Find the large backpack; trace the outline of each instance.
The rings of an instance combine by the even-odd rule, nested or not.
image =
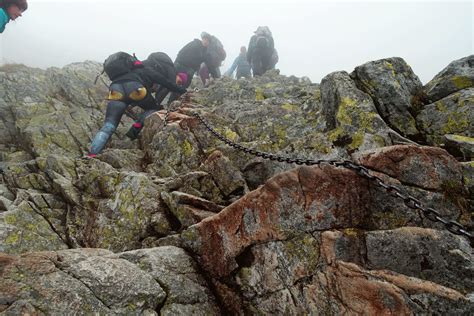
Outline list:
[[[172,60],[166,53],[160,52],[156,52],[151,54],[150,54],[147,59],[149,61],[155,64],[159,64],[163,63],[171,65],[175,65],[174,64]]]
[[[258,35],[256,41],[256,48],[261,49],[261,50],[269,48],[270,45],[269,40],[266,35]]]
[[[209,49],[215,60],[214,61],[215,64],[220,65],[220,63],[226,59],[226,52],[223,46],[223,45],[217,37],[213,36],[211,42],[209,46]]]
[[[274,48],[272,34],[270,30],[267,26],[259,26],[256,31],[255,34],[256,34],[255,47],[256,49],[269,55],[272,53]]]
[[[121,76],[130,72],[135,68],[142,67],[142,64],[136,57],[124,52],[118,52],[111,55],[105,60],[104,65],[104,71],[108,76],[110,80],[114,80]]]
[[[144,61],[144,65],[146,66],[150,65],[156,70],[161,73],[166,73],[168,68],[174,68],[174,64],[170,57],[165,53],[161,52],[157,52],[150,54],[146,60]]]

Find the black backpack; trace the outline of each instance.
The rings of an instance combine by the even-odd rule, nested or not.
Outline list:
[[[269,40],[266,35],[259,35],[256,40],[256,48],[261,49],[261,50],[269,48],[270,45]]]
[[[105,60],[103,68],[104,68],[104,71],[112,81],[119,77],[132,71],[133,69],[143,67],[142,63],[136,57],[124,52],[118,52],[111,55]]]
[[[174,64],[170,57],[165,53],[161,52],[157,52],[150,54],[146,60],[144,61],[144,65],[147,66],[151,66],[157,71],[161,73],[166,73],[167,68],[174,68]]]
[[[151,53],[148,57],[147,60],[155,64],[159,64],[163,63],[171,65],[174,65],[173,61],[171,59],[166,53],[160,52],[153,52],[155,53]]]
[[[211,48],[215,50],[215,54],[217,59],[216,61],[220,64],[221,62],[225,60],[226,56],[226,52],[223,45],[219,39],[217,37],[213,36],[212,37],[212,41],[210,45]]]

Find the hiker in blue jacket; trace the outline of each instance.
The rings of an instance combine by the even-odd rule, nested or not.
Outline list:
[[[236,79],[243,78],[241,77],[247,78],[247,79],[251,77],[251,67],[248,61],[247,60],[247,51],[245,46],[240,47],[240,53],[238,57],[236,57],[231,67],[226,71],[225,75],[231,77],[232,77],[234,71],[237,70],[236,75]]]
[[[28,5],[26,0],[4,0],[0,2],[0,33],[3,33],[7,24],[11,20],[15,20],[19,17],[21,17],[23,12],[27,10]]]

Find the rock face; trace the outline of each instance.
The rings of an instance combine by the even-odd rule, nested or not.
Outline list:
[[[474,87],[474,55],[471,55],[452,62],[429,82],[425,85],[424,89],[429,99],[434,102],[446,97],[453,93],[467,88]]]
[[[346,72],[336,72],[329,75],[322,79],[321,88],[321,95],[323,100],[322,109],[322,113],[325,119],[329,138],[334,144],[338,145],[347,146],[351,151],[360,150],[365,150],[394,144],[400,142],[409,142],[408,140],[404,140],[400,135],[388,127],[380,116],[372,99],[369,95],[358,89],[355,83]]]
[[[416,126],[414,115],[416,111],[413,98],[422,92],[422,86],[421,82],[413,72],[409,65],[401,58],[390,58],[372,62],[356,67],[352,75],[355,79],[356,83],[361,89],[372,97],[379,113],[388,124],[403,135],[409,137],[416,137],[419,132]]]
[[[3,254],[0,258],[2,281],[0,285],[0,293],[2,297],[0,308],[7,315],[30,313],[53,314],[68,314],[72,312],[84,314],[158,315],[157,311],[164,315],[187,314],[216,315],[219,311],[214,298],[207,288],[205,280],[198,274],[194,261],[181,249],[174,247],[161,247],[114,254],[109,251],[97,249],[87,249],[51,252],[43,252],[31,253],[16,257]]]
[[[95,159],[82,159],[104,116],[106,86],[92,83],[101,66],[93,62],[76,63],[60,69],[39,70],[16,65],[0,68],[0,171],[0,313],[7,315],[79,314],[166,315],[276,314],[280,315],[323,314],[474,314],[474,260],[471,240],[448,232],[443,224],[426,219],[421,210],[412,210],[401,198],[354,170],[330,162],[306,167],[263,158],[267,155],[251,155],[236,149],[241,146],[294,159],[350,160],[369,169],[371,174],[421,202],[423,208],[434,208],[443,219],[457,221],[472,233],[473,187],[472,166],[473,117],[473,85],[452,86],[453,77],[472,78],[471,56],[452,63],[424,87],[401,57],[370,62],[356,68],[351,74],[342,71],[327,75],[319,85],[302,78],[280,76],[276,70],[254,80],[219,79],[206,89],[191,93],[172,105],[175,110],[164,125],[165,110],[148,116],[141,138],[134,143],[123,136],[132,120],[126,117],[106,150]],[[201,117],[234,148],[227,146],[202,124],[196,113]],[[419,146],[420,141],[436,147]]]
[[[424,133],[428,143],[432,145],[443,146],[456,156],[468,160],[473,159],[472,145],[474,133],[474,114],[472,109],[474,108],[474,88],[469,88],[452,94],[446,97],[424,107],[417,118],[419,125],[423,127]]]

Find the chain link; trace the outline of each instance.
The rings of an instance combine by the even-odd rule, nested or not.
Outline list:
[[[431,221],[441,223],[450,232],[456,235],[462,235],[466,237],[472,242],[474,242],[474,236],[462,225],[454,221],[444,219],[439,212],[431,208],[425,208],[419,200],[403,192],[400,188],[386,183],[379,177],[371,174],[369,169],[363,166],[348,160],[341,161],[335,160],[313,160],[309,159],[293,158],[255,150],[238,144],[219,133],[198,113],[194,112],[192,115],[198,119],[206,128],[211,134],[231,147],[238,150],[264,159],[281,162],[292,163],[299,165],[306,165],[310,166],[315,165],[328,164],[337,167],[343,167],[352,170],[361,176],[372,181],[385,190],[391,195],[402,200],[407,207],[414,210],[421,211],[424,216]],[[166,124],[166,115],[165,122]]]

